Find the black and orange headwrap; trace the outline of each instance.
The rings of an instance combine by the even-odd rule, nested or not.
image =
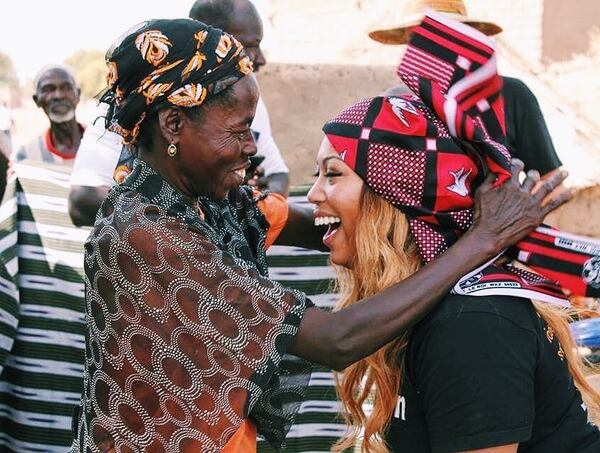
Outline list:
[[[117,41],[106,54],[106,63],[109,69],[107,80],[108,86],[99,101],[109,104],[107,119],[109,129],[123,136],[123,144],[134,144],[138,135],[140,125],[149,113],[167,105],[173,105],[187,108],[199,106],[209,98],[230,86],[253,70],[252,63],[236,38],[220,30],[191,19],[159,19],[140,23]]]
[[[429,262],[445,251],[472,223],[473,194],[486,171],[496,173],[498,185],[510,178],[510,156],[505,146],[504,110],[501,78],[497,75],[494,43],[482,34],[463,24],[432,12],[413,31],[411,41],[397,73],[414,94],[402,97],[379,97],[362,101],[345,110],[325,125],[323,129],[329,141],[342,158],[365,182],[374,192],[400,209],[408,215],[412,234],[424,261]],[[464,277],[454,288],[454,292],[471,295],[509,294],[561,304],[567,303],[559,285],[569,288],[573,294],[596,297],[600,294],[600,243],[591,239],[571,236],[543,226],[511,251],[515,257],[541,274],[536,274],[510,266],[498,267],[489,263]]]

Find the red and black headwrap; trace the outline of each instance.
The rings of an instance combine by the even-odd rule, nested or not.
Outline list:
[[[134,144],[137,137],[140,125],[150,112],[168,104],[186,108],[200,106],[205,100],[230,86],[253,70],[252,63],[237,39],[221,30],[191,19],[159,19],[141,23],[129,31],[113,45],[106,55],[106,61],[109,71],[107,78],[108,86],[99,99],[110,106],[107,117],[108,128],[122,135],[124,144]]]
[[[362,101],[345,110],[325,125],[323,130],[335,150],[374,192],[407,214],[412,232],[423,260],[429,262],[445,251],[472,223],[473,192],[488,171],[496,173],[498,185],[510,178],[510,154],[505,146],[504,105],[501,93],[502,83],[496,69],[494,43],[482,33],[431,11],[414,31],[398,72],[403,81],[415,94],[399,97],[378,97]],[[473,295],[510,294],[558,303],[567,303],[559,286],[544,277],[509,266],[501,268],[488,264],[463,278],[455,288],[456,292]],[[600,247],[571,246],[570,250],[559,250],[547,240],[544,245],[535,248],[539,255],[543,249],[545,269],[528,258],[527,264],[580,295],[599,295],[600,277],[586,281],[584,266],[592,262]],[[548,272],[548,263],[553,259],[566,259],[579,265],[566,271]],[[571,238],[592,245],[593,240]],[[535,234],[545,234],[554,230],[542,229]],[[532,244],[529,238],[519,245]],[[526,255],[515,253],[521,259]]]

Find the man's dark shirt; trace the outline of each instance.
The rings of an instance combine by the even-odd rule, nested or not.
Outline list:
[[[502,77],[503,83],[502,93],[504,97],[506,133],[506,144],[512,156],[521,159],[525,165],[525,170],[536,169],[543,175],[561,166],[562,164],[556,152],[546,124],[538,102],[535,96],[521,80],[509,77]],[[392,96],[400,96],[412,92],[402,83],[386,91],[383,95]]]
[[[519,443],[518,452],[541,453],[584,453],[600,452],[600,433],[597,428],[587,423],[587,411],[568,371],[566,358],[552,330],[539,316],[529,300],[503,296],[474,297],[449,295],[413,331],[406,355],[404,379],[387,438],[393,452],[427,453],[465,451]]]
[[[543,175],[561,166],[562,164],[556,153],[554,146],[538,102],[535,96],[521,80],[509,77],[503,77],[503,92],[505,104],[505,115],[507,139],[507,146],[512,156],[521,159],[525,164],[525,170],[533,169],[537,170]]]

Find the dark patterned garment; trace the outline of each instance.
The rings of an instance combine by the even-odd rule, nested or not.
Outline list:
[[[220,451],[246,418],[251,419],[260,433],[275,445],[280,445],[294,413],[298,408],[309,377],[308,368],[298,360],[286,361],[286,370],[280,362],[310,302],[303,293],[288,289],[268,279],[264,247],[266,224],[253,199],[249,188],[239,188],[228,200],[217,202],[206,199],[194,201],[185,198],[142,161],[136,160],[132,173],[123,184],[114,188],[102,206],[92,233],[85,245],[86,304],[88,329],[83,396],[73,451]]]

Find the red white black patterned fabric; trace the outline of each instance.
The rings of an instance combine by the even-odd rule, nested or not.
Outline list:
[[[510,155],[505,146],[504,107],[501,93],[502,79],[497,75],[494,44],[484,35],[461,23],[450,20],[436,13],[428,13],[421,25],[413,30],[413,36],[398,70],[399,75],[414,94],[401,97],[378,97],[361,101],[342,112],[325,125],[323,130],[334,148],[351,168],[358,173],[372,190],[408,215],[412,232],[424,261],[429,262],[445,251],[472,223],[473,192],[488,171],[496,173],[498,185],[510,178]],[[573,277],[559,279],[556,274],[545,273],[552,281],[529,272],[511,267],[498,268],[490,263],[462,278],[454,292],[473,295],[508,294],[563,304],[568,303],[554,279],[566,283],[571,290]],[[577,280],[582,283],[583,267]],[[591,284],[584,284],[588,295]]]
[[[541,226],[513,249],[509,251],[512,256],[536,271],[559,282],[563,287],[567,288],[575,295],[590,297],[600,297],[600,244],[599,240],[572,234],[544,226]]]

